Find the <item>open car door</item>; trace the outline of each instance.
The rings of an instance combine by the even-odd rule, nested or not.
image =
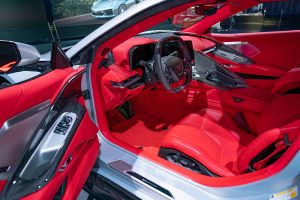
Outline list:
[[[98,129],[91,120],[85,106],[81,88],[82,80],[85,70],[81,67],[76,70],[72,69],[67,63],[67,58],[58,46],[54,54],[52,52],[52,70],[38,77],[13,85],[0,89],[0,153],[0,199],[24,199],[28,200],[49,199],[76,199],[86,180],[95,162],[99,152],[99,142],[97,136]]]

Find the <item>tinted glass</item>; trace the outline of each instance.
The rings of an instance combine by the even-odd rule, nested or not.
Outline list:
[[[280,31],[289,30],[300,30],[300,0],[288,0],[290,1],[276,2],[262,3],[258,5],[240,12],[221,22],[216,24],[212,27],[211,32],[220,33],[237,33],[260,32]]]

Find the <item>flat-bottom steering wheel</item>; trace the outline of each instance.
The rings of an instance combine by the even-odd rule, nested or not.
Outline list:
[[[162,84],[166,90],[172,93],[177,93],[181,91],[191,82],[192,78],[192,61],[190,53],[188,48],[184,41],[180,37],[174,36],[170,36],[164,38],[157,42],[155,47],[154,60],[154,68],[156,73]],[[164,50],[165,46],[168,42],[177,43],[178,48],[178,52],[176,51],[168,55],[164,55]],[[177,85],[174,87],[172,86]]]

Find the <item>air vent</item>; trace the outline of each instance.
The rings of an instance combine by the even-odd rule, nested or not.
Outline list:
[[[111,81],[112,86],[116,88],[124,88],[133,89],[143,84],[141,77],[137,74],[121,82],[115,82]]]

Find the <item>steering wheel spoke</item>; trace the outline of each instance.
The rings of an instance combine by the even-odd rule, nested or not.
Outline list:
[[[174,52],[168,55],[167,57],[174,56],[178,57],[179,56],[179,52],[178,51],[174,51]]]
[[[180,92],[189,84],[192,79],[192,62],[188,47],[186,45],[183,40],[179,37],[175,36],[171,36],[162,39],[156,44],[154,58],[154,65],[155,71],[160,81],[167,91],[174,93]],[[178,45],[178,50],[173,52],[166,56],[162,56],[163,54],[163,50],[165,46],[168,42],[176,42]],[[173,89],[172,85],[174,82],[177,87]],[[179,58],[181,54],[184,58]]]

